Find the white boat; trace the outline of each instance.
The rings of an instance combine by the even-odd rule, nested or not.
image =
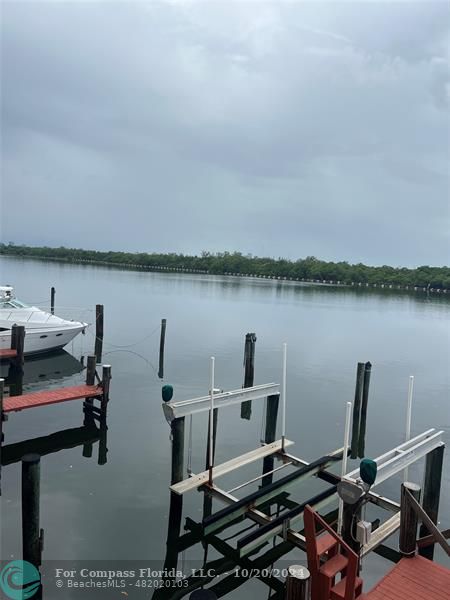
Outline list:
[[[0,349],[11,349],[11,329],[14,324],[25,326],[24,354],[29,355],[50,352],[64,347],[77,336],[80,332],[84,332],[88,324],[82,322],[65,320],[37,307],[27,305],[15,297],[13,286],[0,286]]]

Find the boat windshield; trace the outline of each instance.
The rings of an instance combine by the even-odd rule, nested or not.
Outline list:
[[[15,298],[13,299],[0,298],[0,309],[8,309],[27,308],[30,307],[26,304]]]

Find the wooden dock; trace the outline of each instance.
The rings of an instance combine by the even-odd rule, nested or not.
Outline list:
[[[17,350],[15,349],[0,349],[0,361],[3,360],[9,360],[17,357]]]
[[[7,398],[3,400],[3,412],[6,413],[64,402],[80,399],[100,397],[103,395],[103,388],[99,385],[81,385],[56,389],[45,390]]]
[[[450,600],[450,570],[442,566],[420,556],[416,556],[412,558],[404,558],[369,592],[364,595],[365,600],[415,600]]]

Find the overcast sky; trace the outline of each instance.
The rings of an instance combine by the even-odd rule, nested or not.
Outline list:
[[[1,226],[3,241],[104,249],[198,253],[204,250],[239,250],[245,253],[296,258],[311,255],[326,259],[396,265],[449,264],[450,211],[449,206],[449,4],[445,2],[258,2],[249,0],[238,2],[27,2],[2,2],[2,171]]]

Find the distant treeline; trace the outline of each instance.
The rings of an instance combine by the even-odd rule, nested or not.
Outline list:
[[[436,290],[450,289],[450,268],[423,266],[414,269],[404,268],[396,268],[385,265],[375,267],[362,264],[350,264],[346,262],[331,262],[323,261],[311,256],[293,261],[282,258],[259,257],[233,252],[210,253],[204,251],[199,257],[172,253],[165,254],[153,253],[137,253],[85,250],[61,247],[32,247],[10,243],[0,245],[0,254],[58,260],[73,262],[95,262],[128,267],[199,272],[213,274],[230,274],[280,278],[359,285],[366,285],[432,288]]]

